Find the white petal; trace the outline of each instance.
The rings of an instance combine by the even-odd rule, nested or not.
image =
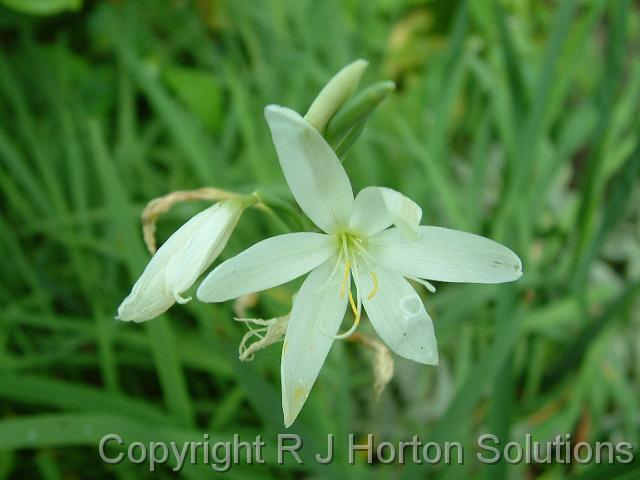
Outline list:
[[[522,264],[517,255],[505,246],[486,238],[473,234],[440,227],[420,226],[418,240],[412,241],[404,238],[397,229],[386,230],[368,239],[368,249],[378,262],[404,275],[446,282],[498,283],[517,280],[522,274]]]
[[[281,166],[290,189],[301,208],[310,219],[323,231],[331,233],[347,225],[353,202],[353,193],[349,179],[337,156],[318,131],[294,111],[280,106],[271,105],[265,108],[265,116],[270,128]]]
[[[167,288],[178,295],[191,287],[195,281],[212,263],[226,245],[230,236],[238,222],[243,211],[243,202],[239,199],[231,199],[216,204],[195,216],[189,239],[184,243],[182,248],[169,260],[166,271]],[[186,228],[191,221],[185,224]]]
[[[432,321],[425,309],[422,301],[412,286],[400,275],[380,266],[373,266],[371,272],[364,268],[360,269],[359,285],[365,309],[369,319],[378,334],[387,345],[397,354],[408,359],[425,364],[434,365],[438,364],[437,344]]]
[[[198,299],[205,302],[221,302],[246,294],[268,289],[292,280],[308,272],[329,258],[337,250],[337,245],[332,237],[324,234],[308,232],[300,232],[273,237],[262,241],[219,265],[203,281],[197,291]]]
[[[336,334],[344,316],[347,305],[347,295],[340,296],[343,270],[339,269],[330,277],[334,266],[335,258],[331,258],[311,273],[303,284],[295,300],[284,341],[281,366],[282,400],[285,427],[290,426],[297,417],[309,394],[333,342],[332,336]]]
[[[394,224],[409,238],[415,239],[418,234],[418,229],[422,215],[422,210],[415,202],[397,191],[383,187],[367,187],[360,191],[356,197],[350,219],[349,224],[350,229],[356,230],[365,236],[371,236]]]

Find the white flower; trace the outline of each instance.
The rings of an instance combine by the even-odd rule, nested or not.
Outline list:
[[[170,308],[175,302],[186,303],[191,298],[184,298],[180,295],[190,288],[198,277],[209,267],[225,246],[243,211],[247,205],[246,199],[235,198],[216,203],[193,217],[172,234],[153,256],[142,274],[133,287],[131,292],[119,306],[117,319],[138,322],[152,319]]]
[[[197,297],[204,302],[220,302],[280,285],[309,272],[294,302],[284,342],[281,367],[282,397],[285,426],[289,426],[299,414],[334,340],[352,332],[359,322],[363,305],[374,328],[387,345],[400,356],[426,364],[438,364],[438,355],[433,326],[420,298],[406,278],[413,279],[433,288],[425,279],[453,282],[497,283],[516,280],[522,275],[520,260],[511,250],[493,241],[473,234],[433,226],[419,226],[422,211],[414,202],[394,190],[378,187],[365,188],[354,198],[347,174],[332,149],[317,131],[294,111],[278,106],[267,106],[265,113],[283,171],[291,191],[303,211],[324,233],[301,232],[282,235],[266,239],[221,264],[208,275],[197,290]],[[346,334],[336,335],[349,303],[354,313],[355,324]],[[355,288],[355,300],[351,290],[352,277]]]

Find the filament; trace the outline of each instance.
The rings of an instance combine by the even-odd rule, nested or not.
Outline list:
[[[351,267],[351,263],[349,258],[349,254],[346,239],[346,234],[341,234],[342,245],[342,249],[341,253],[345,254],[344,255],[345,261],[345,269],[342,284],[340,290],[340,298],[343,298],[346,290],[347,284],[349,281],[349,276]]]
[[[432,284],[426,280],[415,277],[405,275],[407,279],[408,278],[416,282],[421,284],[426,287],[429,292],[434,293],[436,292],[436,287]]]
[[[367,257],[371,258],[371,256],[364,247],[357,242],[354,239],[351,243],[357,248],[362,255],[362,259],[363,259],[369,271],[373,283],[373,287],[367,298],[369,300],[373,299],[377,293],[379,289],[379,284],[377,275],[373,269],[371,264],[368,260]]]
[[[341,262],[343,257],[343,251],[344,250],[340,249],[336,262],[331,273],[328,278],[327,283],[329,283],[336,273]]]

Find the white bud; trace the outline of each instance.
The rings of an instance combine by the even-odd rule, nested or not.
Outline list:
[[[329,121],[355,90],[365,69],[368,65],[367,61],[358,59],[343,68],[328,82],[315,99],[304,117],[318,132],[323,133]]]
[[[240,197],[219,202],[194,216],[177,230],[157,251],[132,289],[131,293],[119,306],[117,319],[138,322],[152,319],[165,311],[177,301],[185,304],[190,298],[184,299],[181,294],[192,286],[195,281],[213,262],[225,246],[242,213],[248,204]]]

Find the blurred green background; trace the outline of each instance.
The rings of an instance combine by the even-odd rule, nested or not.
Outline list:
[[[640,478],[640,458],[629,465],[483,465],[474,460],[476,438],[484,431],[521,442],[528,431],[539,441],[570,433],[575,441],[630,441],[637,447],[640,436],[640,114],[640,7],[632,1],[593,1],[243,0],[161,1],[1,0],[0,15],[0,478],[148,478],[148,464],[107,465],[98,459],[97,440],[105,433],[117,432],[128,442],[201,440],[207,431],[212,441],[261,436],[267,444],[266,465],[235,465],[225,475],[229,478],[568,478],[583,479]],[[246,329],[233,320],[232,304],[206,305],[193,301],[141,326],[114,321],[115,310],[148,260],[140,229],[140,214],[147,201],[174,190],[212,186],[248,193],[259,187],[288,194],[262,113],[264,105],[275,102],[303,112],[332,73],[359,56],[371,60],[362,85],[391,78],[399,87],[377,110],[344,164],[357,190],[372,183],[399,189],[423,206],[423,223],[473,231],[507,244],[523,258],[525,277],[510,285],[437,284],[438,293],[424,295],[439,341],[441,365],[426,367],[395,357],[396,375],[378,403],[373,393],[370,353],[354,342],[336,342],[301,416],[289,431],[303,435],[305,464],[276,465],[274,436],[283,431],[279,379],[280,345],[259,352],[250,364],[238,361],[237,346]],[[463,466],[367,465],[364,457],[347,466],[347,433],[395,442],[419,435],[422,440],[464,442],[467,460]],[[243,217],[222,259],[282,229],[269,218],[252,211]],[[248,315],[268,318],[288,312],[295,283],[263,293]],[[206,203],[179,204],[159,221],[161,241]],[[336,458],[332,465],[317,465],[311,455],[325,449],[327,432],[336,434]],[[208,465],[184,468],[185,478],[201,478],[215,474]],[[169,464],[155,473],[162,478],[174,477]]]

